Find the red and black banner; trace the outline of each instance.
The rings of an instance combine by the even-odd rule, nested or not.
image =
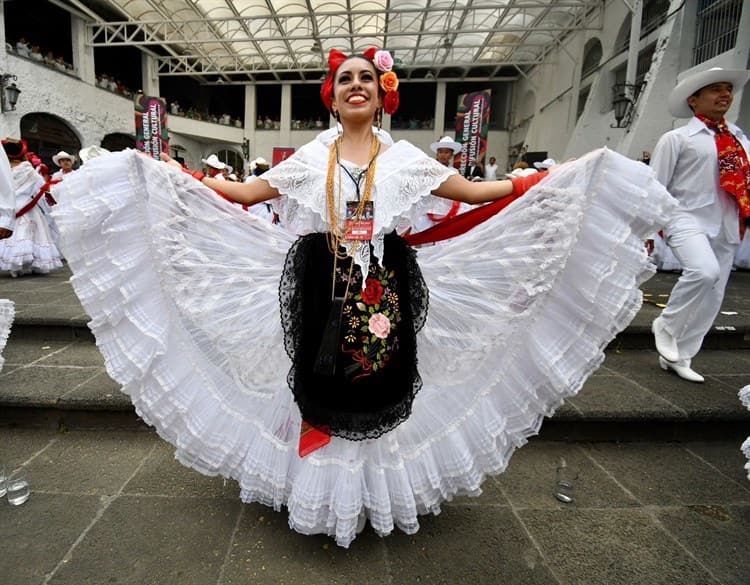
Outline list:
[[[462,150],[458,157],[458,164],[459,172],[463,174],[471,159],[482,162],[487,149],[487,137],[489,124],[491,100],[491,90],[487,89],[477,92],[459,95],[456,119],[456,142],[462,144]]]
[[[168,141],[167,114],[166,101],[158,97],[146,96],[139,94],[134,98],[136,141],[136,149],[145,153],[158,160],[161,152],[169,153]]]

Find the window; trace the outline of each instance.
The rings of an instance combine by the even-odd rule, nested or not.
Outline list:
[[[693,65],[697,65],[731,49],[735,46],[740,18],[742,10],[742,0],[700,0],[697,13],[696,26],[696,42],[694,52]]]
[[[489,129],[494,130],[500,130],[507,129],[508,125],[509,100],[511,84],[506,82],[467,82],[447,83],[446,88],[446,98],[444,123],[447,130],[455,127],[459,95],[490,89],[492,90]],[[424,101],[420,103],[427,104]]]
[[[582,64],[581,73],[581,78],[585,77],[594,71],[598,66],[601,60],[603,52],[601,43],[598,38],[593,38],[586,42]]]
[[[398,110],[391,118],[391,129],[434,129],[434,116],[437,87],[436,83],[424,82],[410,82],[404,81],[399,84],[400,105]]]
[[[257,113],[256,128],[270,130],[280,128],[281,110],[281,85],[273,84],[275,85],[256,85],[256,98],[257,102],[256,109]]]
[[[292,130],[303,129],[319,129],[328,128],[329,122],[329,114],[326,110],[320,96],[321,83],[313,84],[295,84],[291,86],[292,99],[291,126]]]

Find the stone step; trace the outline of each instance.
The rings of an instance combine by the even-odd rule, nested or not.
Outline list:
[[[544,437],[566,440],[631,440],[652,439],[677,440],[740,437],[747,432],[750,414],[739,402],[737,393],[741,386],[750,382],[750,350],[704,350],[695,360],[694,367],[706,376],[706,384],[691,384],[658,368],[656,353],[652,350],[608,350],[604,364],[587,382],[579,394],[566,401],[543,427]],[[69,428],[104,428],[142,425],[129,399],[107,375],[102,358],[94,344],[86,341],[15,339],[5,349],[6,364],[0,376],[0,425],[35,426],[61,426]]]
[[[14,279],[6,275],[0,277],[0,298],[9,298],[16,303],[16,317],[12,332],[12,339],[26,339],[94,342],[94,338],[87,324],[89,320],[73,291],[69,281],[70,273],[67,267],[48,275],[33,275]],[[750,349],[750,271],[736,271],[731,276],[722,309],[704,342],[704,347],[708,349]],[[653,349],[653,340],[650,329],[651,323],[661,310],[678,275],[673,273],[658,273],[642,286],[645,301],[641,309],[632,322],[610,345],[610,349]]]
[[[546,436],[577,440],[652,437],[673,438],[745,433],[750,414],[737,401],[737,390],[750,382],[750,279],[750,271],[732,274],[722,311],[693,366],[707,377],[706,385],[690,384],[659,369],[649,325],[658,314],[678,275],[661,272],[643,285],[645,303],[631,324],[609,347],[604,365],[586,384],[579,395],[567,401],[542,428]],[[88,427],[142,425],[128,399],[108,376],[87,324],[89,319],[71,289],[69,272],[66,268],[49,275],[18,278],[0,277],[0,298],[10,298],[16,302],[17,316],[4,355],[6,363],[0,378],[0,424]]]

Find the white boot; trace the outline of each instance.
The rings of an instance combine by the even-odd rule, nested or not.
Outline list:
[[[704,377],[691,368],[689,360],[684,360],[677,362],[669,362],[661,356],[659,356],[659,363],[661,368],[666,371],[671,370],[675,372],[680,378],[691,382],[700,383],[704,383]]]

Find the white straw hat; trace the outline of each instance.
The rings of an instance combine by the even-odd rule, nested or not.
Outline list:
[[[536,169],[530,168],[519,168],[505,174],[506,177],[511,179],[521,177],[532,175],[538,172]]]
[[[430,148],[436,154],[438,149],[445,148],[453,150],[454,154],[461,152],[462,148],[461,144],[455,141],[448,136],[444,136],[438,141],[431,143]]]
[[[672,90],[668,99],[669,112],[677,118],[691,118],[694,114],[687,102],[688,98],[702,88],[712,84],[725,82],[732,83],[735,92],[744,85],[750,77],[750,70],[728,70],[716,67],[687,76]]]
[[[540,162],[534,162],[533,165],[536,169],[543,170],[549,169],[551,167],[557,164],[555,160],[551,158],[548,158]]]
[[[97,145],[93,145],[79,150],[79,155],[81,162],[85,164],[89,160],[105,154],[109,154],[110,151]]]
[[[222,170],[226,167],[225,163],[221,162],[218,158],[216,154],[212,154],[206,159],[201,159],[201,162],[206,165],[215,169]]]
[[[70,159],[74,164],[77,159],[76,156],[70,154],[64,151],[61,151],[51,157],[55,165],[60,166],[59,161],[61,159]]]

